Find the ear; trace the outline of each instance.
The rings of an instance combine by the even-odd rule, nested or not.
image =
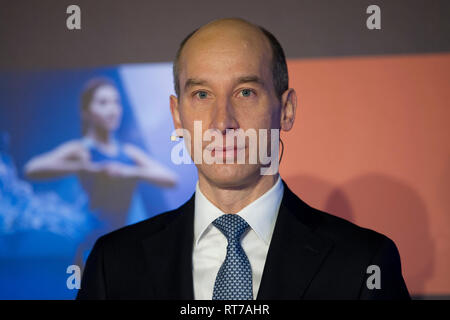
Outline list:
[[[172,95],[170,97],[170,108],[174,125],[175,129],[179,129],[183,127],[182,126],[180,118],[179,106],[178,99],[176,96]]]
[[[283,131],[290,131],[294,123],[297,105],[297,96],[295,91],[292,87],[284,92],[281,98],[281,109],[280,126]]]

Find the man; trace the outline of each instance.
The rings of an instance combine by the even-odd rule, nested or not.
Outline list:
[[[271,175],[261,174],[262,162],[252,163],[248,161],[252,149],[249,144],[229,148],[228,141],[213,146],[212,151],[218,157],[235,159],[238,151],[245,151],[245,163],[197,162],[198,178],[195,194],[179,208],[109,234],[98,239],[87,262],[78,298],[87,299],[410,299],[402,276],[399,255],[395,244],[387,237],[310,207],[289,190],[277,173]],[[297,103],[295,90],[288,87],[287,67],[283,51],[277,40],[266,30],[240,19],[222,19],[211,22],[192,33],[181,43],[174,65],[175,96],[169,98],[175,128],[194,134],[194,121],[201,121],[203,131],[212,130],[224,136],[231,130],[266,129],[290,130],[294,122]],[[187,146],[194,148],[194,139],[185,139]],[[205,150],[211,145],[203,141],[201,147]],[[262,147],[271,150],[271,142]]]

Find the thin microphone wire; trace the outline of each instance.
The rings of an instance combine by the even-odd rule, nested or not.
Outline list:
[[[284,144],[280,136],[280,140],[282,148],[280,157],[279,162],[280,165],[282,160],[284,149]]]

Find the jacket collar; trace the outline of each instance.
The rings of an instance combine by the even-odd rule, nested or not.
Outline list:
[[[313,278],[318,271],[333,246],[333,242],[327,238],[320,236],[314,232],[315,224],[312,209],[294,194],[283,181],[285,187],[283,198],[265,264],[260,286],[257,297],[258,300],[277,299],[301,299]]]
[[[298,299],[302,298],[309,284],[317,272],[333,246],[333,241],[318,235],[314,231],[314,218],[310,207],[296,196],[283,181],[284,187],[284,192],[271,242],[267,256],[260,286],[257,297],[258,300],[277,299]],[[162,230],[143,241],[144,250],[149,266],[142,283],[153,290],[153,299],[175,299],[192,300],[194,296],[193,292],[192,259],[194,236],[194,215],[195,193],[187,202],[173,212],[174,217]],[[155,259],[159,263],[154,263]]]

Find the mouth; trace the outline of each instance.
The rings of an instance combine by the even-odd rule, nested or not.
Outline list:
[[[114,116],[109,116],[105,118],[106,122],[111,123],[116,123],[118,119],[118,117]]]
[[[222,156],[223,158],[227,158],[231,157],[236,158],[238,154],[238,152],[242,152],[247,148],[244,146],[233,146],[221,147],[215,146],[217,147],[210,148],[207,150],[211,151],[211,156],[215,157],[216,156]]]
[[[109,126],[113,126],[113,127],[117,126],[120,122],[120,118],[116,116],[111,116],[107,118],[106,121],[107,122]]]

